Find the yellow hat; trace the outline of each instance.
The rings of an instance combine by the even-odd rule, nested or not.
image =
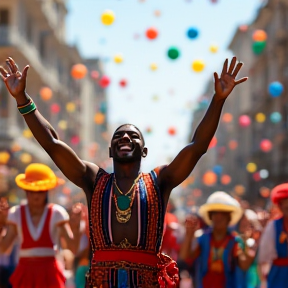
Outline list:
[[[54,188],[59,184],[59,180],[60,180],[48,166],[43,164],[38,163],[34,163],[29,165],[28,165],[26,169],[25,170],[25,174],[20,174],[16,176],[15,181],[18,186],[24,190],[32,191],[37,192],[43,191],[47,191]]]
[[[229,226],[231,226],[235,225],[239,221],[243,214],[243,211],[236,199],[235,199],[225,192],[221,191],[219,191],[212,193],[208,198],[206,204],[202,205],[199,209],[199,214],[206,224],[210,226],[212,225],[212,221],[209,217],[209,212],[216,211],[230,212],[231,214],[231,220],[229,224]]]

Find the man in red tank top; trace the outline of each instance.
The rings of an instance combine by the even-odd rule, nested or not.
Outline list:
[[[19,174],[15,180],[17,185],[25,191],[27,196],[27,204],[11,207],[6,218],[0,210],[0,228],[5,225],[7,232],[4,237],[0,237],[0,253],[5,253],[17,239],[20,245],[19,254],[19,261],[15,270],[10,279],[13,288],[26,288],[30,287],[39,288],[65,288],[65,279],[55,257],[57,250],[57,243],[59,243],[59,237],[62,237],[72,251],[76,251],[79,241],[79,226],[72,232],[68,222],[69,216],[64,208],[56,204],[48,204],[47,192],[57,186],[59,180],[51,169],[47,166],[42,164],[35,163],[29,165],[26,169],[24,174]]]
[[[89,277],[88,287],[177,287],[177,276],[173,264],[167,265],[157,261],[163,234],[164,215],[171,191],[187,178],[200,158],[207,150],[217,128],[224,103],[232,91],[237,85],[246,81],[247,77],[235,80],[243,64],[234,57],[229,66],[226,58],[220,77],[214,72],[215,92],[210,105],[203,119],[199,125],[190,143],[186,145],[169,165],[160,166],[145,174],[140,171],[142,157],[146,157],[148,152],[143,136],[139,129],[130,124],[122,125],[114,132],[111,142],[110,155],[113,159],[114,173],[109,174],[95,164],[87,161],[81,160],[71,148],[60,140],[55,130],[40,113],[33,101],[26,91],[26,81],[29,65],[21,72],[13,59],[9,57],[6,61],[8,70],[0,66],[0,74],[8,90],[17,102],[17,107],[36,139],[67,178],[83,189],[87,198],[90,216],[90,236],[92,247],[94,253],[91,273]],[[124,249],[130,249],[130,253],[122,253]],[[142,274],[144,270],[149,272]]]

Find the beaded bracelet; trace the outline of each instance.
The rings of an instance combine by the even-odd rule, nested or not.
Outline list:
[[[37,107],[36,106],[34,102],[31,98],[29,98],[29,102],[27,104],[19,106],[17,106],[18,109],[21,114],[24,115],[28,114],[35,110],[36,110]]]

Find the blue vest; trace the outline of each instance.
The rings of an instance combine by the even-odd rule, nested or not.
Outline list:
[[[198,237],[198,241],[200,249],[200,254],[196,261],[196,288],[203,288],[202,281],[208,271],[208,262],[210,254],[210,242],[212,234],[211,232],[203,234],[199,239]],[[226,284],[224,288],[236,288],[236,279],[235,266],[232,253],[233,252],[233,248],[236,242],[234,236],[228,243],[224,250],[223,255],[224,271],[226,280]]]
[[[288,286],[288,266],[280,266],[272,265],[271,269],[269,273],[267,281],[268,285],[268,288],[287,288]],[[288,246],[287,241],[284,241],[284,243],[280,243],[279,239],[281,234],[284,229],[283,222],[283,218],[274,221],[275,237],[276,249],[278,257],[279,258],[288,258]],[[269,245],[269,243],[266,244]]]

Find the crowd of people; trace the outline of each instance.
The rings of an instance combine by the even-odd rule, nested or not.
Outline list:
[[[288,190],[286,184],[278,186],[272,191],[272,199],[282,213],[281,217],[273,219],[265,227],[251,209],[244,210],[238,202],[225,192],[212,193],[194,216],[188,217],[181,237],[174,237],[180,226],[174,221],[170,221],[166,212],[171,191],[185,180],[193,170],[198,161],[206,152],[217,128],[224,103],[236,86],[247,81],[247,77],[235,80],[243,65],[234,56],[229,65],[228,58],[224,63],[221,75],[214,73],[214,86],[215,92],[207,111],[197,128],[191,140],[168,165],[159,166],[147,173],[141,172],[141,160],[149,154],[142,133],[134,124],[124,124],[117,128],[112,137],[109,149],[109,155],[113,160],[113,173],[109,173],[94,163],[83,160],[65,143],[60,140],[56,131],[38,110],[33,100],[26,91],[26,81],[29,64],[21,72],[11,57],[6,60],[7,68],[0,67],[0,74],[11,96],[15,98],[18,110],[36,139],[68,180],[72,182],[83,190],[87,199],[87,207],[77,204],[70,210],[70,216],[64,208],[56,204],[48,203],[48,191],[58,186],[59,180],[47,165],[36,163],[30,164],[23,173],[16,177],[16,184],[26,192],[25,203],[9,208],[7,203],[2,198],[0,209],[0,231],[1,275],[6,283],[14,288],[59,288],[70,287],[101,288],[156,288],[175,288],[179,287],[210,288],[253,288],[263,284],[270,288],[285,288],[288,282],[288,251],[287,247],[288,215]]]

